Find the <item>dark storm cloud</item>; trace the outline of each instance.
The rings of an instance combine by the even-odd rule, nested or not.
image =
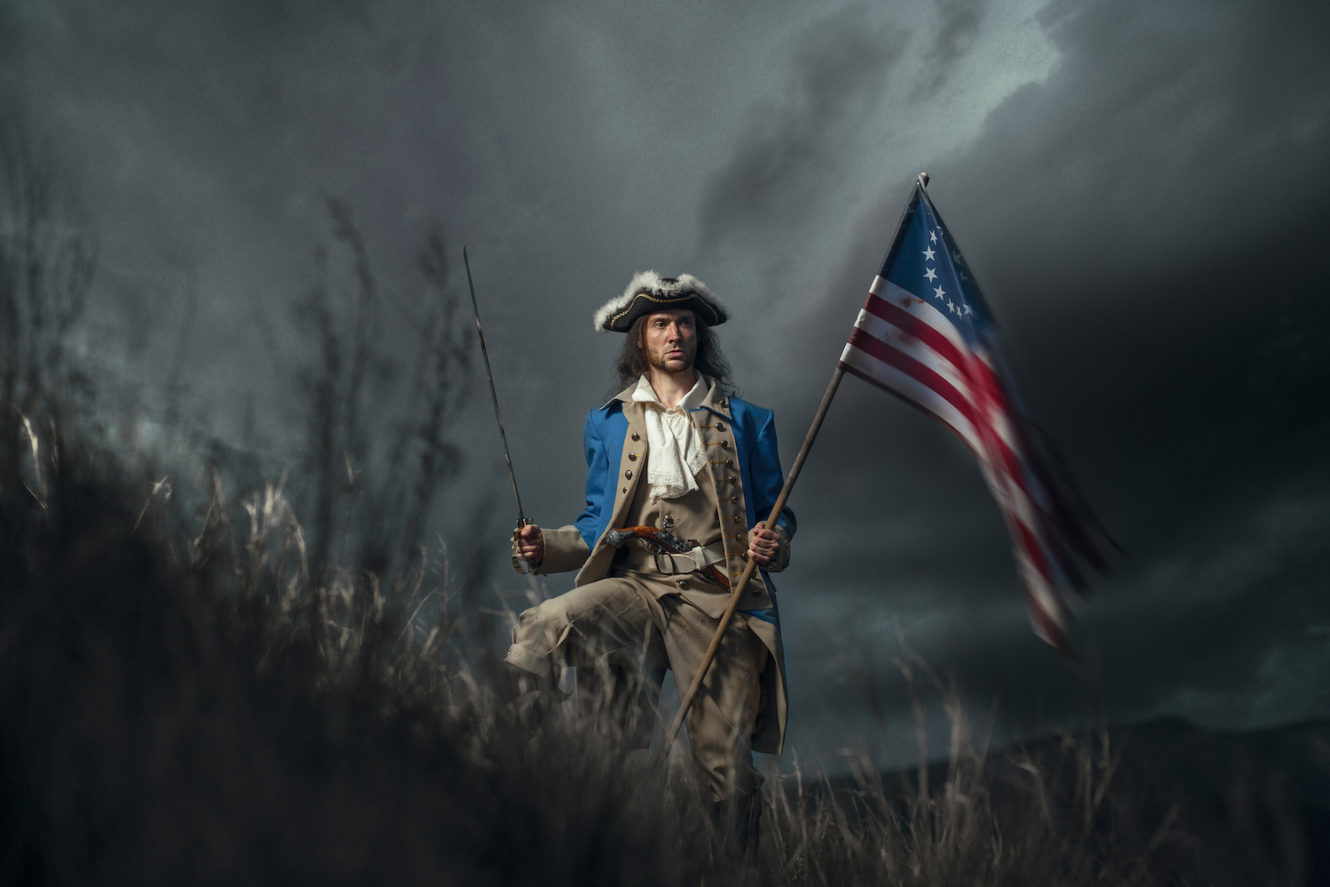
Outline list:
[[[1138,717],[1169,710],[1231,726],[1324,714],[1325,692],[1287,666],[1325,672],[1329,560],[1317,540],[1330,531],[1330,489],[1323,454],[1330,446],[1330,417],[1323,405],[1330,369],[1319,335],[1330,319],[1322,294],[1330,267],[1323,245],[1330,228],[1330,173],[1322,159],[1330,138],[1330,68],[1319,39],[1328,20],[1324,7],[1103,2],[1054,4],[1040,16],[1061,57],[1045,81],[1021,89],[992,113],[972,145],[935,165],[932,193],[990,298],[1032,403],[1129,558],[1085,605],[1075,638],[1093,668],[1109,714]],[[1016,721],[1064,716],[1086,698],[1028,638],[990,625],[927,644],[925,653],[955,670],[978,705],[987,693],[1002,693]],[[854,439],[825,444],[849,465],[871,455],[863,440],[888,441],[892,457],[872,484],[914,507],[917,521],[950,532],[957,517],[955,496],[942,495],[941,467],[919,469],[939,493],[933,506],[898,463],[924,458],[916,442],[899,434],[900,413],[866,411],[855,419]],[[940,595],[964,611],[1015,585],[1009,554],[992,545],[963,554],[992,572],[992,582],[943,566]],[[899,584],[910,585],[910,564],[945,564],[962,550],[942,532],[909,536],[910,558],[890,549],[883,562],[906,567]],[[892,605],[891,598],[874,602],[866,575],[863,593],[846,592],[844,614]],[[986,518],[973,500],[963,499],[967,526],[960,538],[973,539]],[[894,219],[904,196],[891,194],[878,214]],[[907,592],[903,610],[918,612]]]
[[[1174,463],[1181,476],[1208,474],[1219,483],[1248,451],[1274,447],[1322,417],[1303,397],[1328,369],[1320,350],[1291,330],[1326,316],[1322,300],[1314,297],[1328,268],[1318,243],[1327,230],[1330,176],[1320,158],[1330,139],[1330,98],[1322,86],[1330,70],[1308,16],[1248,5],[1056,4],[1043,17],[1064,58],[1045,84],[1023,90],[993,113],[974,147],[945,168],[949,219],[962,212],[976,236],[962,240],[988,291],[1006,297],[999,313],[1040,396],[1054,404],[1051,420],[1073,426],[1089,440],[1116,440],[1145,465]],[[1116,417],[1117,435],[1101,417]]]
[[[979,31],[986,5],[978,0],[937,0],[936,5],[939,21],[929,49],[921,59],[922,78],[915,88],[915,98],[929,98],[935,96],[948,79],[954,64],[965,56],[972,46]]]
[[[1330,98],[1309,84],[1324,83],[1326,64],[1305,18],[1275,16],[1248,5],[1196,6],[1102,3],[1057,6],[1043,16],[1064,59],[1044,83],[1026,88],[995,110],[972,146],[934,169],[933,194],[993,302],[1021,375],[1033,384],[1036,405],[1052,399],[1052,414],[1039,417],[1094,438],[1105,416],[1139,416],[1132,404],[1154,404],[1152,437],[1171,447],[1173,432],[1244,431],[1215,401],[1268,409],[1271,396],[1296,404],[1283,389],[1295,376],[1301,392],[1326,369],[1312,337],[1294,332],[1325,312],[1315,297],[1325,262],[1315,244],[1325,230],[1330,177],[1319,158],[1330,137]],[[888,194],[878,215],[894,219],[904,195]],[[1288,85],[1304,84],[1304,92],[1290,98]],[[1204,448],[1226,447],[1227,436]]]
[[[1330,175],[1320,158],[1330,132],[1330,108],[1323,85],[1327,66],[1320,36],[1330,24],[1330,11],[1310,4],[1184,3],[1054,3],[1040,17],[1062,58],[1047,81],[1023,88],[991,115],[974,148],[948,167],[965,208],[975,207],[981,218],[998,214],[1039,219],[1044,228],[1095,246],[1057,251],[1051,258],[1099,266],[1149,260],[1151,268],[1192,264],[1219,249],[1236,246],[1254,230],[1316,205]]]
[[[893,26],[875,21],[866,8],[849,7],[814,23],[772,55],[780,59],[777,96],[764,96],[749,113],[745,129],[734,141],[729,158],[711,177],[710,187],[701,208],[700,235],[703,245],[713,246],[742,232],[760,242],[762,230],[798,227],[801,214],[842,164],[837,144],[859,125],[859,118],[875,105],[885,81],[899,60],[907,35]]]

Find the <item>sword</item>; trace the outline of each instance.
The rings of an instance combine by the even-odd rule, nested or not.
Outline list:
[[[500,410],[494,381],[484,337],[467,251],[464,245],[463,256],[476,326],[492,399],[495,414],[508,472],[517,508],[517,520],[513,535],[514,542],[521,529],[531,523],[524,515]],[[527,572],[525,560],[514,553],[512,560],[515,568],[522,572]]]

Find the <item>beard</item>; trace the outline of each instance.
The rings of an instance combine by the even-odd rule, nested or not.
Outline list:
[[[645,331],[641,331],[637,342],[638,350],[643,362],[649,370],[654,370],[672,375],[687,373],[693,369],[698,351],[698,342],[696,338],[686,341],[677,341],[670,345],[664,343],[653,345]],[[682,356],[666,357],[670,352],[678,350]]]
[[[643,354],[648,367],[671,375],[687,373],[693,369],[697,352],[695,347],[684,347],[677,349],[683,353],[683,357],[666,357],[666,352],[655,352],[648,348],[643,348]]]

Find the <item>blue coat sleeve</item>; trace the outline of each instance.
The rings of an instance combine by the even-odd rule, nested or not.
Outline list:
[[[769,410],[758,408],[751,411],[751,442],[747,454],[751,487],[747,498],[755,512],[750,516],[750,525],[768,518],[784,484],[784,476],[781,467],[773,413]],[[793,511],[786,505],[777,521],[791,539],[795,535],[796,521]]]
[[[592,410],[588,415],[584,431],[584,445],[588,469],[586,483],[586,505],[574,524],[589,548],[593,548],[603,532],[613,504],[612,496],[611,474],[618,466],[611,467],[608,449],[597,423],[597,411]]]

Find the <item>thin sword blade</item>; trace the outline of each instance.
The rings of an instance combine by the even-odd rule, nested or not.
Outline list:
[[[518,513],[517,526],[519,530],[527,524],[519,493],[503,423],[493,376],[484,336],[469,260],[467,249],[463,246],[463,255],[475,321],[503,451]]]

